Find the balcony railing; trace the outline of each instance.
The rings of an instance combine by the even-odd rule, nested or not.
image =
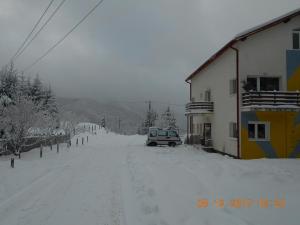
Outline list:
[[[186,114],[191,114],[208,113],[212,113],[214,110],[214,106],[213,102],[191,102],[186,105]]]
[[[279,91],[251,91],[242,94],[242,106],[245,107],[255,107],[276,108],[300,108],[300,92],[295,91],[293,92],[285,91],[287,92]]]

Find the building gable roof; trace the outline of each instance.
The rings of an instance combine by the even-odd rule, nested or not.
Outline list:
[[[186,79],[186,81],[190,80],[197,74],[213,62],[220,56],[229,48],[233,46],[236,42],[243,40],[244,40],[248,37],[273,27],[283,22],[285,23],[289,21],[291,19],[299,15],[300,15],[300,8],[299,8],[295,10],[276,18],[260,25],[252,28],[241,33],[237,35],[231,40],[212,56],[203,64]]]

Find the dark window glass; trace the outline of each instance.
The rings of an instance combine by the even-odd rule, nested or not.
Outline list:
[[[150,137],[156,137],[157,135],[157,131],[155,130],[151,130],[150,133]]]
[[[158,132],[158,136],[167,136],[168,132],[166,131],[161,130],[159,131]]]
[[[248,124],[248,138],[253,139],[255,138],[255,124]]]
[[[273,90],[279,91],[279,78],[275,78],[261,77],[260,80],[260,90],[263,91],[275,91]]]
[[[299,38],[300,34],[300,33],[296,32],[298,33],[293,33],[293,49],[300,49],[300,36]]]
[[[168,136],[173,137],[178,137],[178,135],[176,131],[168,131]]]
[[[258,139],[266,139],[266,131],[265,124],[260,124],[256,125],[258,126],[257,131],[258,129]]]
[[[249,90],[257,91],[257,78],[247,78],[247,90],[251,91]]]

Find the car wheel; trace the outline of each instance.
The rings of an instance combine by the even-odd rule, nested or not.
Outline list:
[[[147,145],[149,146],[157,146],[157,143],[156,142],[152,142]]]
[[[176,143],[174,142],[170,142],[169,145],[171,147],[175,147],[176,145]]]

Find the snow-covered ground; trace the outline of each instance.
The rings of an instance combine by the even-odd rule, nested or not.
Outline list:
[[[185,146],[173,148],[167,147],[144,147],[145,137],[141,136],[124,136],[108,133],[102,130],[97,135],[89,136],[89,143],[75,147],[76,136],[72,139],[72,148],[62,146],[58,155],[54,149],[44,148],[43,159],[39,159],[39,149],[23,154],[21,160],[16,159],[14,169],[10,168],[9,157],[0,158],[0,225],[54,225],[58,224],[69,225],[91,225],[95,224],[104,225],[225,225],[294,225],[299,224],[300,183],[300,160],[285,160],[267,159],[246,161],[236,160],[216,154],[211,154]],[[277,195],[285,200],[284,208],[275,208],[274,201]],[[252,205],[248,209],[244,206],[238,207],[236,203],[247,199],[252,200]],[[261,204],[264,198],[268,198],[269,207],[263,208]],[[224,201],[224,207],[213,204],[213,200]],[[208,206],[200,205],[208,200]],[[79,135],[86,138],[87,133]],[[232,200],[236,199],[234,206]]]

